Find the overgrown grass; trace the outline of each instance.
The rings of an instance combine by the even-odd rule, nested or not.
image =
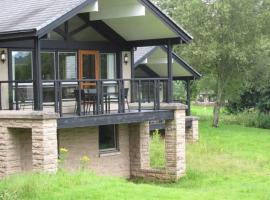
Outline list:
[[[164,168],[165,166],[165,142],[162,138],[158,131],[155,131],[152,136],[150,146],[150,163],[151,167],[157,169]]]
[[[242,112],[235,114],[230,114],[225,111],[222,107],[221,111],[220,122],[222,124],[230,124],[243,125],[249,127],[262,128],[266,129],[270,129],[270,115],[268,114],[260,113],[259,111],[255,110],[250,110]],[[195,116],[199,116],[201,121],[209,121],[213,119],[213,107],[211,106],[201,106],[193,105],[192,108],[192,114]]]
[[[256,128],[249,128],[239,125],[221,124],[220,128],[212,128],[209,120],[200,122],[200,143],[187,145],[187,175],[178,182],[169,184],[153,183],[132,183],[120,178],[100,177],[88,172],[78,172],[73,174],[61,172],[56,175],[37,174],[33,174],[14,176],[0,182],[0,199],[25,200],[25,199],[72,200],[72,199],[111,200],[187,200],[270,200],[270,158],[269,154],[270,144],[270,131]],[[159,168],[160,162],[159,153],[151,155],[152,162]],[[159,148],[158,144],[154,147],[155,151],[163,151],[162,147]],[[205,110],[198,112],[208,112]]]

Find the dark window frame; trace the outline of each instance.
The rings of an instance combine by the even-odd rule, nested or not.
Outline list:
[[[102,154],[114,152],[118,152],[120,151],[119,144],[119,126],[115,124],[113,124],[109,125],[99,126],[98,132],[98,136],[99,152]],[[104,126],[114,126],[114,133],[113,131],[114,139],[114,143],[115,143],[113,148],[106,148],[102,149],[101,146],[100,136],[102,127],[106,127]]]

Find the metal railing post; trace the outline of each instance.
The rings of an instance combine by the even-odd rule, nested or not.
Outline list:
[[[141,112],[141,102],[142,104],[141,99],[141,91],[142,87],[141,84],[141,80],[139,80],[139,88],[138,86],[139,90],[138,92],[139,94],[139,103],[138,101],[139,104],[138,111]]]
[[[63,107],[62,102],[63,104],[62,99],[62,83],[60,80],[59,85],[59,109],[60,117],[64,116],[63,115],[63,108],[62,105]]]
[[[15,85],[15,98],[16,110],[19,110],[19,106],[18,97],[18,83],[16,80]]]

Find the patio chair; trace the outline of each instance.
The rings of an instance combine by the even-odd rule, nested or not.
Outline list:
[[[93,112],[95,112],[95,101],[96,103],[95,98],[96,100],[95,95],[93,95],[89,93],[83,89],[75,89],[74,92],[75,97],[76,101],[74,113],[78,112],[78,109],[79,95],[81,91],[81,105],[83,105],[84,113],[85,114],[90,113],[92,104],[93,106]]]
[[[17,102],[19,106],[19,110],[25,110],[26,106],[31,106],[31,109],[33,109],[33,98],[30,97],[27,91],[28,89],[26,88],[22,88],[24,89],[19,89],[17,92]],[[15,105],[16,103],[16,98],[15,100]]]

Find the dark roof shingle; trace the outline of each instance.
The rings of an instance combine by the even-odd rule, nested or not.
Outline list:
[[[57,19],[86,1],[87,0],[2,0],[1,3],[0,28],[0,33],[5,33],[18,31],[35,30],[37,31],[45,27]]]

